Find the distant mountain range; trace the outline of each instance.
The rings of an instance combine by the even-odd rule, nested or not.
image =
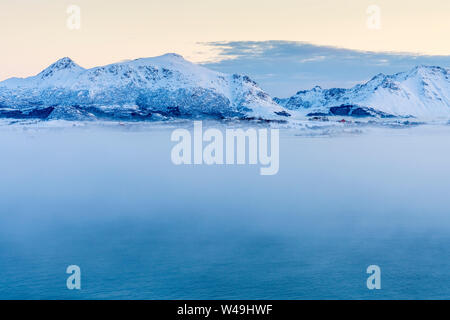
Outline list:
[[[13,78],[0,82],[0,117],[78,120],[101,119],[126,120],[152,120],[178,118],[194,118],[286,120],[290,117],[333,116],[374,117],[412,117],[429,118],[450,117],[450,70],[441,67],[418,66],[409,71],[392,75],[379,74],[366,83],[358,85],[350,89],[324,89],[317,87],[310,90],[302,91],[287,99],[272,98],[247,76],[235,74],[231,75],[213,71],[187,61],[177,54],[167,54],[159,57],[140,59],[87,69],[82,68],[69,58],[59,60],[35,76],[27,78]]]
[[[409,71],[390,75],[378,74],[365,84],[361,84],[349,89],[323,89],[318,87],[305,91],[300,91],[295,95],[287,99],[274,99],[281,105],[290,110],[299,110],[308,115],[326,115],[355,116],[359,117],[366,116],[384,117],[403,116],[410,116],[423,118],[450,117],[450,70],[444,68],[431,66],[418,66]]]

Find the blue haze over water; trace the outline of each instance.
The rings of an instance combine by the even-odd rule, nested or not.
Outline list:
[[[170,159],[170,130],[166,128],[135,130],[90,127],[40,130],[3,127],[0,137],[1,156],[0,202],[0,299],[377,299],[450,298],[450,217],[449,206],[450,174],[449,127],[380,131],[332,137],[297,137],[294,132],[282,132],[280,143],[280,172],[274,176],[260,176],[258,166],[174,166]],[[66,268],[74,263],[82,269],[82,291],[69,291],[66,287]],[[382,269],[382,289],[371,291],[366,288],[366,268],[374,263]]]

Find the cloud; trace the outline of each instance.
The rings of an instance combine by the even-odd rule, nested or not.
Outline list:
[[[301,63],[305,63],[312,62],[322,61],[326,59],[326,56],[318,56],[309,58],[301,59],[300,61]]]
[[[260,84],[262,88],[274,96],[285,97],[289,96],[300,90],[308,89],[318,85],[325,88],[336,87],[349,87],[368,80],[378,73],[391,74],[408,70],[417,65],[438,65],[444,67],[450,67],[450,56],[433,56],[410,53],[378,52],[361,51],[329,46],[321,46],[303,42],[283,41],[232,41],[228,42],[212,42],[202,44],[214,50],[217,54],[214,60],[205,62],[204,65],[212,69],[229,73],[243,73],[249,75]]]

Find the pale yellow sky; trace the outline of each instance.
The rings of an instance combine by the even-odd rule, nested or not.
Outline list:
[[[61,57],[69,56],[85,68],[133,58],[152,56],[170,52],[178,52],[194,62],[214,58],[214,52],[197,43],[213,41],[281,40],[302,41],[361,50],[413,52],[431,54],[450,55],[450,0],[228,0],[27,0],[0,0],[0,80],[12,76],[26,76],[34,74]],[[71,4],[81,8],[81,29],[72,31],[66,26],[69,15],[66,11]],[[381,15],[381,30],[368,29],[367,22],[369,16],[366,11],[370,5],[378,5]]]

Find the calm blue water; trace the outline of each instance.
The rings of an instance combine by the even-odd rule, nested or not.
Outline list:
[[[260,176],[258,167],[241,167],[173,166],[170,160],[170,130],[160,129],[134,132],[123,129],[67,129],[61,130],[3,130],[0,139],[1,156],[0,199],[0,299],[330,299],[412,299],[450,298],[450,212],[449,208],[450,172],[449,130],[432,131],[394,131],[351,136],[312,138],[283,134],[281,141],[279,174],[271,177]],[[374,263],[382,269],[382,290],[370,292],[366,287],[366,268]],[[69,291],[66,287],[66,267],[73,264],[82,268],[82,291]]]

